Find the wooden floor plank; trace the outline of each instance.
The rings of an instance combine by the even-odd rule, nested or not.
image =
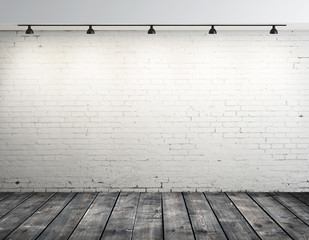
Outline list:
[[[185,200],[188,210],[195,236],[197,240],[225,240],[226,237],[222,229],[211,208],[203,193],[184,193]]]
[[[21,204],[0,220],[0,239],[4,239],[7,236],[13,231],[21,224],[39,208],[49,199],[55,194],[51,193],[36,193]]]
[[[37,239],[44,240],[50,239],[55,240],[55,239],[60,240],[68,239],[71,234],[87,210],[97,194],[95,193],[78,193],[72,200],[63,210],[52,222],[42,233]]]
[[[1,201],[13,194],[14,193],[4,192],[0,192],[0,201]]]
[[[140,200],[138,206],[135,224],[134,226],[133,237],[132,239],[137,240],[159,240],[163,239],[162,218],[161,193],[141,193]]]
[[[233,204],[227,196],[223,193],[205,193],[205,194],[211,205],[228,238],[231,240],[240,240],[238,239],[247,240],[259,239],[259,238]]]
[[[12,195],[0,202],[0,218],[1,218],[13,209],[30,197],[35,193],[15,193]]]
[[[74,193],[57,193],[47,202],[22,224],[6,238],[13,240],[17,239],[28,239],[26,240],[36,239],[40,234],[49,224],[66,205],[76,194]]]
[[[101,237],[103,230],[107,223],[109,217],[116,201],[119,194],[117,193],[100,193],[95,200],[88,210],[79,224],[69,239],[80,240],[97,240]]]
[[[291,193],[292,195],[304,203],[308,206],[309,206],[309,193]]]
[[[260,237],[261,239],[276,240],[280,239],[281,240],[290,240],[291,238],[282,230],[280,226],[267,215],[246,193],[228,193],[229,198],[231,199],[238,209],[247,220]]]
[[[304,221],[308,226],[309,224],[309,206],[308,206],[291,195],[287,193],[271,193],[271,197],[272,196],[283,205],[293,213],[299,218]]]
[[[300,240],[309,240],[309,193],[204,193],[110,193],[23,193],[0,193],[0,239],[39,239],[80,240],[84,239],[125,240],[206,240],[244,240],[248,239],[287,240],[295,239]]]
[[[267,193],[251,193],[249,195],[276,221],[292,238],[300,240],[308,240],[309,238],[309,227],[299,219],[292,213],[278,202],[271,196]]]
[[[139,200],[140,193],[121,193],[115,206],[101,239],[108,240],[130,240],[132,237],[133,230],[137,207]]]
[[[194,240],[194,236],[185,204],[183,197],[181,193],[163,193],[163,211],[164,233],[164,238],[171,240]]]

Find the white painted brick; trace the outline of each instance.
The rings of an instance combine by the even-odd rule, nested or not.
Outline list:
[[[47,31],[37,32],[38,36],[23,37],[23,32],[2,31],[0,37],[0,191],[145,191],[149,192],[182,191],[308,191],[309,123],[309,59],[309,33],[305,31],[294,33],[282,31],[275,38],[260,31],[231,32],[210,36],[201,31],[165,31],[150,38],[145,32],[127,31],[97,31],[95,36],[90,37],[79,31],[64,32]]]

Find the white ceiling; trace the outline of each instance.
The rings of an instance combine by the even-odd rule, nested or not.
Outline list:
[[[103,24],[156,24],[217,24],[288,24],[287,30],[299,30],[304,29],[309,30],[309,13],[308,15],[309,4],[309,0],[261,0],[257,1],[249,0],[86,0],[29,0],[25,1],[17,0],[0,0],[0,29],[5,30],[11,30],[24,29],[17,27],[17,24],[26,24],[31,23],[44,24],[88,24],[92,23]]]

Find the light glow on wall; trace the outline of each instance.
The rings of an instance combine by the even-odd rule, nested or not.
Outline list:
[[[306,57],[309,49],[305,41],[309,36],[307,32],[300,33],[284,32],[275,37],[264,32],[228,31],[215,35],[207,35],[203,32],[189,31],[170,31],[149,35],[144,32],[129,31],[123,32],[98,32],[90,36],[77,31],[65,32],[39,32],[37,36],[29,37],[20,32],[1,32],[0,45],[0,163],[0,179],[3,189],[15,190],[20,188],[52,191],[56,189],[89,190],[134,190],[161,191],[197,190],[222,191],[255,190],[271,191],[300,190],[307,186],[308,158],[308,133],[309,123],[306,119],[308,112],[308,63]],[[13,183],[20,181],[18,187]]]

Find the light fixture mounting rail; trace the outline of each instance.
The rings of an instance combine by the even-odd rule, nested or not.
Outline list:
[[[150,25],[155,26],[160,27],[158,26],[175,27],[193,27],[214,26],[218,27],[222,26],[227,27],[255,27],[284,26],[288,26],[285,24],[152,24],[154,23],[146,24],[97,24],[89,23],[87,24],[18,24],[18,26],[27,26],[48,27],[71,27],[90,26],[94,26],[115,27],[133,27],[152,26]]]

